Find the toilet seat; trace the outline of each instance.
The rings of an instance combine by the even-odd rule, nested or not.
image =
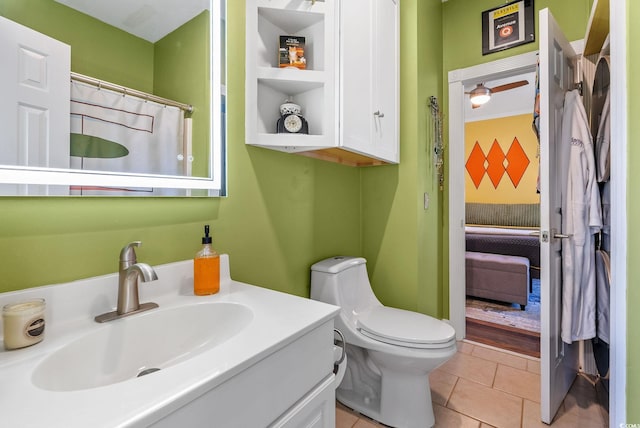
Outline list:
[[[382,342],[395,345],[423,349],[435,349],[446,348],[455,342],[455,330],[449,324],[426,315],[414,312],[383,306],[378,306],[358,316],[358,330],[364,335],[372,339]]]

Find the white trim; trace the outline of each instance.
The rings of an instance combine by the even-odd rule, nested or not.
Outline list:
[[[528,72],[535,71],[535,66],[537,59],[537,52],[530,52],[490,62],[477,65],[462,69],[453,70],[448,73],[448,79],[449,83],[460,82],[464,84],[473,83],[474,79],[489,79],[494,80]],[[532,64],[534,67],[532,71]]]
[[[626,423],[627,341],[627,243],[627,225],[626,221],[627,205],[627,161],[628,145],[627,74],[627,49],[626,0],[610,0],[610,28],[615,29],[610,35],[611,49],[611,130],[611,200],[616,202],[611,205],[611,268],[612,272],[610,320],[611,330],[611,348],[610,353],[611,371],[609,423],[611,427],[621,426]]]
[[[462,340],[466,335],[465,308],[465,269],[460,268],[461,264],[465,259],[465,220],[464,216],[465,210],[464,202],[465,198],[464,171],[464,85],[461,80],[451,82],[451,73],[450,71],[449,96],[449,175],[448,179],[449,193],[449,318],[456,332],[456,340]]]

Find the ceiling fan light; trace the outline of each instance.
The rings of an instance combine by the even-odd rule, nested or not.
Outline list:
[[[470,91],[470,100],[472,104],[477,106],[482,105],[486,103],[490,100],[491,95],[491,91],[487,88],[482,85],[478,85],[477,87]]]

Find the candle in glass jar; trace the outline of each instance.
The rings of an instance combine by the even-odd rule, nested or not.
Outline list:
[[[14,349],[21,348],[32,345],[39,342],[44,339],[45,321],[45,303],[44,299],[33,299],[26,301],[5,305],[2,310],[4,343],[6,349]]]

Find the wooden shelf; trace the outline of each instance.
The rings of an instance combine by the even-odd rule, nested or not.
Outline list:
[[[609,0],[594,0],[589,20],[585,37],[585,45],[583,55],[587,56],[588,55],[596,54],[600,52],[609,33]]]

